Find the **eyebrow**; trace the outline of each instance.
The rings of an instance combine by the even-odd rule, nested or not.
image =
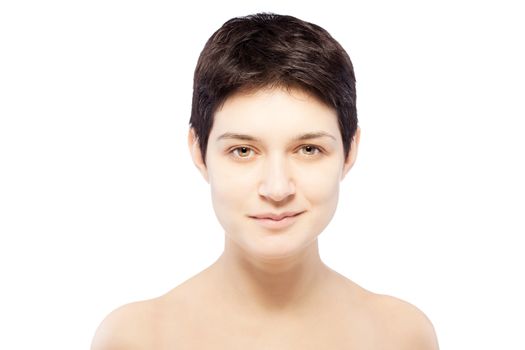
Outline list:
[[[227,139],[245,140],[248,141],[261,142],[261,140],[257,138],[250,135],[235,133],[227,132],[217,137],[216,141]],[[320,131],[318,132],[312,132],[301,134],[292,139],[293,142],[300,141],[308,140],[317,138],[326,137],[333,138],[331,139],[336,140],[336,138],[327,132]]]

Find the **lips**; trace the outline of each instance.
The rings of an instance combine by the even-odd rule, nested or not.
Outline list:
[[[279,221],[287,217],[293,217],[298,215],[302,213],[303,212],[297,211],[287,211],[289,212],[284,212],[279,214],[275,213],[264,213],[256,215],[250,217],[258,219],[270,219],[275,221]]]
[[[267,230],[275,232],[281,232],[286,229],[290,227],[299,220],[299,216],[304,212],[285,212],[280,214],[274,213],[266,213],[253,216],[250,216],[259,226]]]

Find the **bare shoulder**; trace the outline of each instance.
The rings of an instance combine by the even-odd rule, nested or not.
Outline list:
[[[415,306],[407,302],[391,296],[374,294],[369,299],[375,314],[377,315],[382,328],[394,348],[404,349],[425,350],[435,350],[439,349],[437,338],[433,325],[427,316],[419,309]]]
[[[91,345],[91,350],[116,350],[125,349],[127,350],[148,348],[151,344],[153,326],[155,326],[156,300],[151,300],[140,301],[124,305],[116,309],[106,316],[97,329]]]

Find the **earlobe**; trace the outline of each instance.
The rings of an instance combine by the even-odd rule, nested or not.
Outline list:
[[[359,126],[358,126],[352,140],[349,153],[345,161],[341,178],[342,181],[346,175],[353,166],[356,160],[357,156],[361,130]]]
[[[194,128],[190,128],[188,135],[188,145],[191,157],[196,167],[207,182],[209,182],[207,168],[203,160],[202,153],[199,146],[198,138],[195,132]]]

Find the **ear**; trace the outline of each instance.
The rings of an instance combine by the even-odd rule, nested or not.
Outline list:
[[[209,182],[207,167],[204,163],[201,151],[199,145],[198,138],[193,127],[190,127],[188,135],[188,145],[192,160],[199,171],[206,181]]]
[[[342,173],[341,180],[343,180],[346,175],[353,166],[356,160],[357,156],[361,130],[359,126],[358,126],[356,130],[355,134],[352,140],[349,153],[345,161]]]

